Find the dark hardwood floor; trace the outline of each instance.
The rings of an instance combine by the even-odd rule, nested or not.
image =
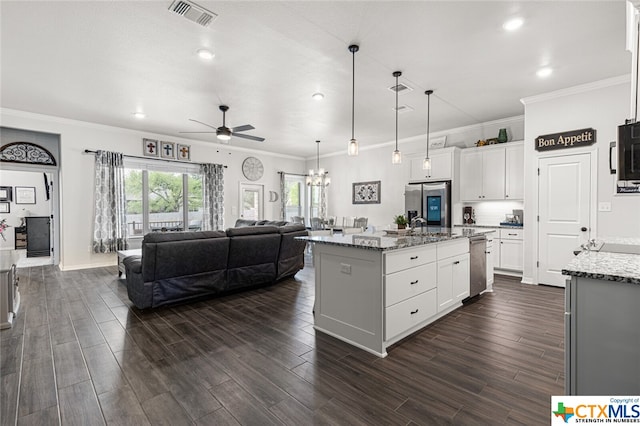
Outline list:
[[[64,272],[50,266],[19,270],[22,305],[14,328],[1,331],[0,424],[110,424],[289,425],[328,424],[333,425],[550,424],[550,395],[563,395],[563,288],[521,285],[512,278],[497,276],[494,290],[391,348],[387,358],[381,359],[313,330],[313,268],[309,265],[294,278],[263,289],[166,309],[140,311],[130,306],[123,280],[118,280],[116,267]]]

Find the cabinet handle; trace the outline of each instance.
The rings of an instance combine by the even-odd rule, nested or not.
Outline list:
[[[414,260],[418,259],[418,256],[413,256],[409,258],[411,259],[409,260]]]
[[[416,311],[411,311],[410,314],[412,315],[418,313],[419,309],[414,310]]]
[[[461,263],[459,262],[461,261],[456,261],[452,263],[455,265]]]
[[[492,252],[488,251],[485,251],[486,254],[490,254]]]
[[[418,283],[419,281],[420,280],[416,280],[411,282],[410,281],[410,285],[413,285]]]
[[[505,194],[505,198],[508,198],[510,196],[507,194]]]
[[[502,240],[500,243],[501,244],[503,244]]]
[[[507,233],[509,234],[507,235],[513,236],[517,236],[518,234]]]

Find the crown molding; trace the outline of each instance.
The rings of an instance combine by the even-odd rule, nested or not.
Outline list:
[[[593,82],[566,88],[555,91],[520,99],[521,103],[525,106],[531,104],[551,100],[601,89],[628,83],[631,81],[631,74],[627,74],[623,75]]]
[[[190,139],[152,132],[148,132],[137,130],[66,118],[0,107],[0,125],[5,126],[4,119],[4,115],[20,118],[38,120],[45,122],[79,127],[98,130],[136,135],[140,137],[174,141],[182,143],[186,143],[233,152],[255,154],[296,160],[305,161],[304,157],[290,155],[277,153],[255,149],[246,148],[217,143],[213,146],[208,142]],[[38,129],[23,129],[26,130],[32,130],[45,133],[60,134],[60,132]]]

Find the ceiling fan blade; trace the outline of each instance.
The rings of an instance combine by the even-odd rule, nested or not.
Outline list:
[[[248,124],[246,125],[238,126],[231,129],[233,133],[234,132],[242,132],[255,129],[252,125],[248,125]]]
[[[203,122],[193,119],[189,119],[189,120],[197,123],[202,124],[215,130],[217,130],[217,127],[212,126]]]
[[[198,133],[216,133],[218,132],[208,131],[181,131],[177,133],[179,133],[183,134]]]
[[[233,133],[232,136],[235,137],[253,140],[257,141],[262,142],[266,139],[265,138],[249,135],[241,134],[237,133]]]

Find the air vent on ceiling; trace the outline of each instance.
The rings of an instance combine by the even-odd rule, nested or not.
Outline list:
[[[399,94],[406,93],[413,90],[412,88],[402,83],[400,83],[396,86],[395,84],[388,89],[394,92],[398,92]]]
[[[217,18],[217,14],[211,12],[196,4],[195,3],[183,0],[175,0],[169,8],[170,11],[179,15],[204,27],[206,27]]]
[[[402,113],[409,112],[415,110],[410,106],[405,104],[403,105],[399,105],[397,109],[398,112],[398,113]],[[395,107],[391,107],[394,112],[396,109]]]

